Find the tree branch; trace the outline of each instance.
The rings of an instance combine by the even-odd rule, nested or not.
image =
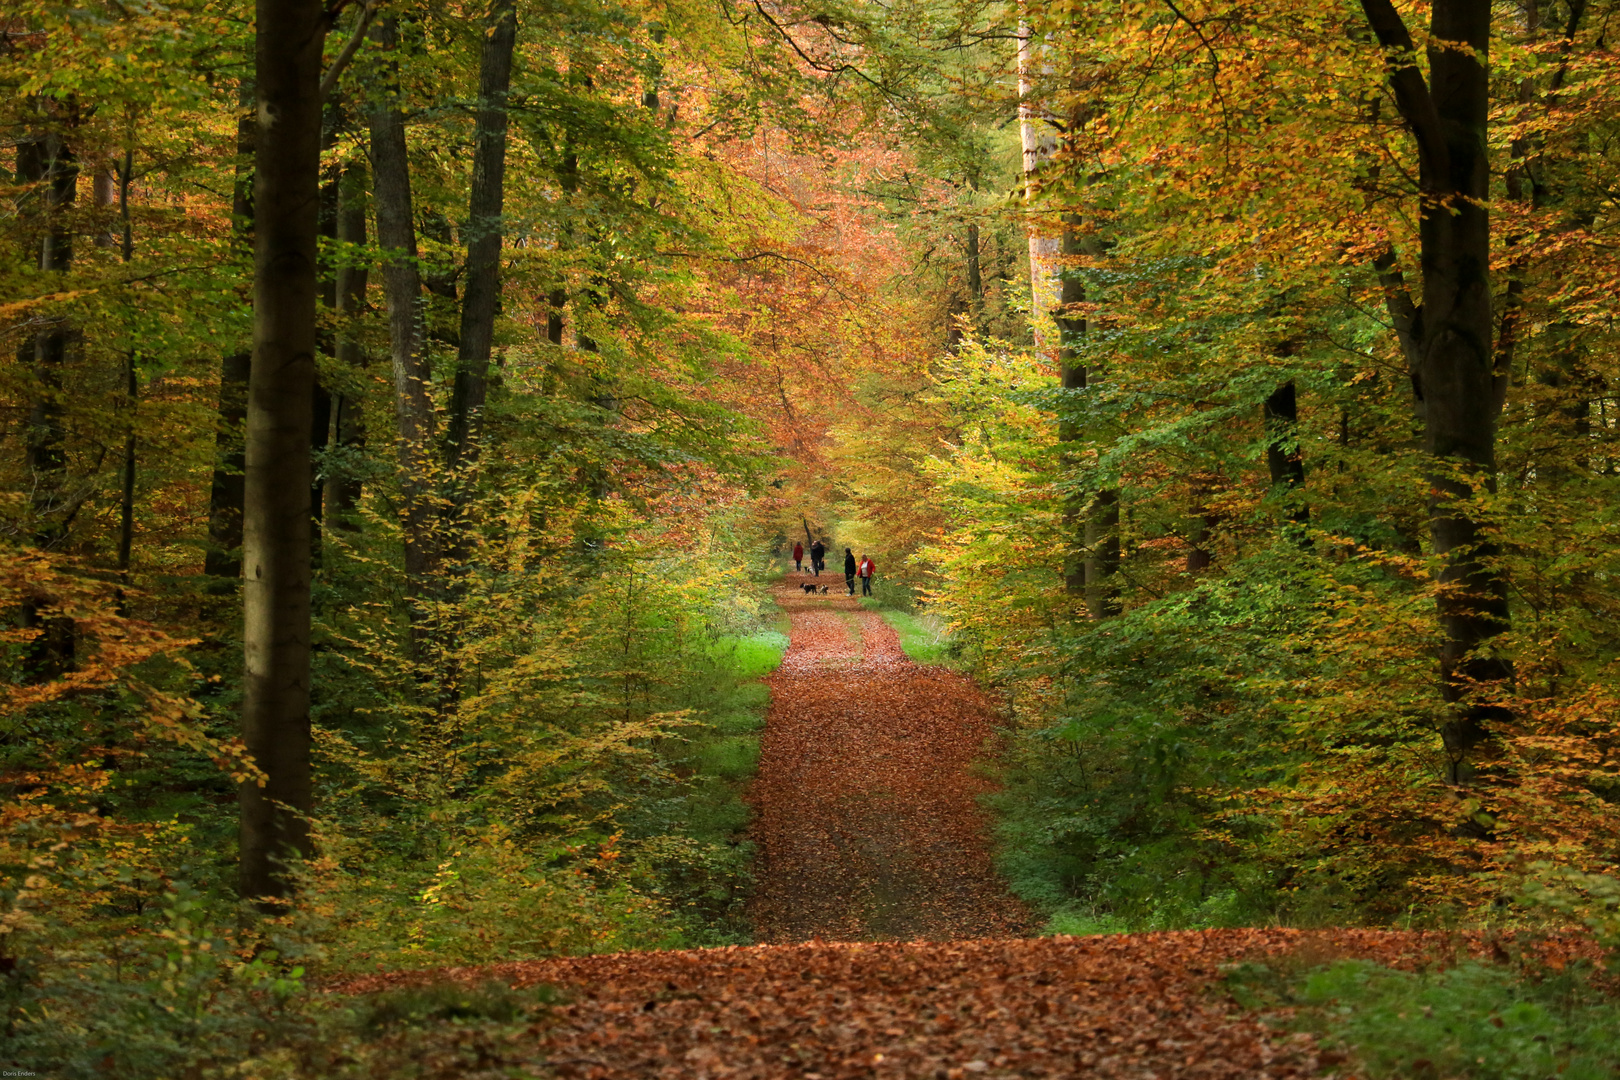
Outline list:
[[[1386,308],[1407,362],[1415,396],[1421,406],[1423,395],[1420,379],[1421,364],[1422,308],[1413,303],[1402,272],[1399,268],[1394,246],[1387,246],[1375,257],[1373,264],[1383,290]]]
[[[379,0],[367,0],[360,12],[353,32],[321,80],[319,91],[320,98],[323,102],[330,96],[343,72],[350,62],[362,43],[367,30],[379,4]]]
[[[1445,176],[1448,154],[1438,111],[1426,82],[1415,60],[1416,46],[1406,26],[1390,0],[1361,0],[1361,5],[1371,28],[1385,51],[1386,72],[1398,109],[1417,141],[1423,176],[1433,178]]]

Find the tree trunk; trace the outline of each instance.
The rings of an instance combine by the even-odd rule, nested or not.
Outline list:
[[[1064,514],[1066,530],[1080,549],[1067,560],[1064,574],[1066,591],[1072,596],[1084,596],[1089,617],[1100,620],[1120,613],[1117,576],[1120,563],[1118,491],[1106,485],[1090,496],[1073,497]],[[1081,359],[1080,348],[1088,329],[1088,318],[1076,308],[1087,300],[1084,283],[1072,264],[1082,256],[1096,254],[1097,246],[1081,230],[1081,221],[1072,215],[1066,218],[1062,238],[1063,267],[1056,323],[1059,329],[1059,370],[1061,385],[1066,390],[1086,389],[1089,374]],[[1083,434],[1072,420],[1064,419],[1059,426],[1059,443],[1071,444]],[[1077,469],[1082,466],[1070,456],[1069,468]]]
[[[549,343],[555,346],[562,346],[565,328],[564,313],[567,301],[567,295],[565,290],[558,288],[552,290],[548,296],[548,304],[546,338]]]
[[[66,493],[66,429],[64,421],[64,371],[74,335],[66,319],[51,316],[22,349],[19,358],[31,366],[35,384],[28,420],[26,461],[32,485],[33,541],[47,551],[63,546],[79,502]],[[20,141],[17,147],[17,179],[23,184],[34,184],[38,206],[39,236],[33,254],[37,268],[48,273],[66,273],[73,258],[72,235],[64,215],[75,199],[79,168],[74,154],[61,131],[48,130],[44,135]],[[28,646],[24,666],[29,682],[45,682],[59,677],[75,665],[77,628],[73,618],[54,611],[51,596],[29,596],[23,603],[23,624],[38,633]],[[53,102],[44,102],[44,120],[53,126],[64,123]]]
[[[967,227],[966,247],[966,281],[970,316],[976,329],[983,329],[980,325],[983,317],[984,291],[981,268],[980,251],[981,243],[978,223],[969,223]]]
[[[260,125],[256,158],[255,205],[254,357],[248,395],[243,543],[245,680],[243,710],[243,741],[266,776],[264,787],[250,781],[241,787],[240,888],[246,898],[286,897],[294,888],[287,860],[312,851],[306,816],[312,808],[310,749],[310,422],[315,373],[322,55],[327,18],[320,0],[258,0],[256,11],[256,97]]]
[[[129,349],[125,356],[125,372],[128,420],[124,452],[117,565],[122,586],[129,586],[133,544],[137,453],[136,413],[138,406],[139,384],[135,349]],[[121,253],[123,262],[128,263],[133,255],[132,221],[129,203],[129,192],[133,169],[133,152],[127,150],[116,178],[116,192],[109,192],[117,201],[122,229]],[[120,613],[125,614],[123,600],[120,593]],[[97,200],[102,201],[98,183]]]
[[[117,566],[121,586],[129,586],[133,544],[137,454],[137,414],[139,387],[136,350],[130,348],[125,355],[125,367],[127,426],[124,450]],[[129,193],[133,169],[133,152],[127,150],[115,176],[104,169],[96,174],[95,196],[98,207],[117,203],[122,233],[121,254],[124,264],[131,260],[133,252],[132,220],[129,203]],[[98,246],[113,246],[116,241],[109,230],[98,237]],[[119,614],[127,615],[123,591],[119,591]]]
[[[1288,517],[1295,523],[1304,524],[1309,522],[1309,508],[1302,498],[1305,475],[1303,459],[1298,440],[1297,392],[1295,382],[1290,379],[1269,395],[1262,407],[1262,417],[1266,440],[1267,463],[1272,489],[1287,501],[1289,508]]]
[[[242,517],[245,484],[243,438],[252,356],[251,352],[238,352],[222,356],[217,414],[215,462],[210,493],[208,546],[205,555],[205,573],[221,580],[212,591],[229,591],[241,577]],[[251,244],[253,231],[253,171],[258,135],[256,116],[245,104],[237,126],[237,162],[233,198],[233,232],[237,244]]]
[[[312,461],[310,504],[311,510],[310,544],[312,569],[318,571],[322,563],[322,539],[325,502],[325,454],[330,446],[335,399],[321,375],[322,365],[318,363],[312,394],[310,425],[310,442]],[[341,173],[331,169],[320,187],[318,219],[318,250],[322,240],[329,246],[337,240],[337,222]],[[328,260],[319,262],[318,304],[334,315],[337,307],[336,271]],[[322,156],[335,146],[337,129],[341,121],[336,103],[330,97],[323,102]],[[317,324],[317,342],[319,355],[328,359],[327,370],[336,355],[336,337],[327,319],[327,325]]]
[[[65,539],[68,524],[76,508],[66,490],[66,461],[63,376],[74,332],[65,319],[52,316],[35,335],[32,361],[36,390],[30,409],[26,457],[33,484],[34,540],[41,548],[55,548]],[[20,179],[38,182],[41,227],[35,264],[46,273],[66,273],[73,260],[73,237],[64,217],[75,198],[80,168],[63,135],[53,130],[41,138],[28,140],[18,145]]]
[[[351,324],[364,307],[368,278],[367,266],[355,263],[355,250],[367,242],[366,202],[367,171],[363,165],[346,166],[338,187],[337,237],[345,254],[336,271],[336,300],[339,323],[336,333],[336,360],[344,371],[357,371],[366,366],[366,357]],[[336,398],[336,441],[344,455],[328,479],[326,521],[334,528],[352,532],[360,529],[356,514],[363,489],[349,460],[365,446],[366,432],[361,398],[345,393]]]
[[[1391,0],[1362,0],[1363,9],[1387,56],[1390,83],[1402,115],[1418,142],[1422,302],[1418,315],[1416,389],[1424,421],[1424,448],[1431,462],[1430,532],[1434,555],[1441,561],[1438,617],[1444,635],[1440,663],[1443,692],[1453,711],[1441,730],[1454,782],[1468,778],[1471,754],[1489,738],[1489,724],[1511,715],[1494,697],[1512,687],[1511,662],[1489,654],[1490,642],[1510,625],[1505,578],[1495,562],[1499,551],[1486,526],[1469,504],[1477,489],[1494,490],[1496,424],[1501,405],[1499,374],[1495,369],[1489,268],[1488,53],[1492,14],[1491,0],[1434,0],[1431,17],[1428,82],[1410,57],[1415,46]]]
[[[474,169],[466,228],[467,242],[466,284],[462,303],[458,365],[450,415],[449,453],[451,473],[473,462],[487,393],[487,374],[500,289],[500,263],[507,129],[506,99],[509,87],[516,32],[515,0],[493,0],[487,22],[481,60],[479,112],[476,119]]]
[[[427,595],[437,562],[431,483],[430,447],[434,433],[434,416],[428,391],[431,375],[424,346],[422,282],[419,268],[404,122],[397,100],[397,62],[389,65],[388,97],[370,116],[370,134],[377,240],[386,257],[383,270],[399,441],[397,453],[402,499],[406,569],[414,637],[420,653],[423,632],[420,600]],[[391,16],[380,20],[372,30],[373,39],[387,51],[398,49],[398,18]]]
[[[1019,115],[1022,150],[1022,168],[1026,209],[1033,207],[1039,192],[1039,172],[1055,153],[1058,141],[1050,125],[1042,117],[1035,95],[1037,77],[1045,73],[1044,47],[1035,45],[1029,24],[1021,22],[1018,29]],[[1046,321],[1055,305],[1061,301],[1057,270],[1062,246],[1061,237],[1050,235],[1032,215],[1027,224],[1031,290],[1031,316],[1036,347],[1043,348],[1050,335],[1046,328]]]
[[[137,459],[137,444],[135,416],[138,400],[139,385],[136,367],[136,353],[131,349],[125,355],[125,365],[128,423],[124,448],[117,566],[121,583],[128,586],[132,553],[134,524],[134,507]]]
[[[1188,551],[1185,560],[1186,573],[1196,573],[1209,568],[1213,563],[1213,553],[1211,549],[1214,528],[1220,523],[1220,516],[1209,511],[1208,500],[1214,491],[1213,484],[1206,477],[1194,486],[1194,510]]]
[[[1073,307],[1085,301],[1084,283],[1065,265],[1061,276],[1060,305],[1055,318],[1059,331],[1059,375],[1061,387],[1066,391],[1085,389],[1087,374],[1078,354],[1085,331],[1086,319]],[[1090,500],[1085,495],[1074,495],[1069,498],[1064,510],[1064,533],[1075,548],[1065,561],[1064,573],[1065,589],[1069,595],[1078,597],[1086,594],[1087,562],[1086,509]],[[1077,222],[1071,218],[1065,221],[1061,251],[1067,260],[1083,255],[1083,243]],[[1064,415],[1059,422],[1058,440],[1065,446],[1074,442],[1080,435],[1079,427],[1066,415],[1072,404],[1065,394]],[[1063,458],[1066,470],[1077,470],[1082,467],[1072,452],[1065,452]]]

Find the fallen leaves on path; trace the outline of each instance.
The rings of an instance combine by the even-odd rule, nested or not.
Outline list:
[[[364,994],[437,982],[556,986],[566,997],[541,1020],[513,1030],[470,1027],[449,1030],[453,1038],[395,1039],[413,1077],[539,1076],[586,1080],[819,1080],[1069,1078],[1284,1078],[1328,1075],[1340,1056],[1320,1056],[1312,1037],[1270,1029],[1213,987],[1226,964],[1291,954],[1297,966],[1356,956],[1403,968],[1472,955],[1501,961],[1510,958],[1511,937],[1362,930],[1298,931],[1274,928],[1021,940],[1030,918],[993,872],[978,797],[988,785],[968,770],[992,731],[988,704],[970,683],[944,670],[910,664],[882,618],[845,598],[805,596],[790,577],[778,599],[792,614],[791,648],[775,676],[755,798],[761,882],[753,911],[761,938],[786,944],[565,958],[428,972],[378,973],[332,989],[333,993]],[[1551,968],[1595,953],[1591,940],[1569,937],[1531,941],[1523,949]]]
[[[800,588],[801,576],[789,575],[775,596],[791,618],[790,648],[770,680],[771,702],[757,777],[749,794],[758,815],[751,834],[758,845],[758,887],[750,910],[757,938],[763,942],[891,940],[950,940],[1022,934],[1031,930],[1030,913],[1008,891],[991,863],[987,817],[977,801],[990,785],[969,770],[994,732],[989,704],[970,681],[941,668],[915,665],[905,657],[894,630],[880,616],[846,597],[807,596]]]
[[[542,1022],[470,1050],[493,1076],[536,1075],[582,1080],[780,1080],[900,1080],[1007,1080],[1011,1078],[1278,1078],[1328,1075],[1311,1037],[1277,1031],[1238,1009],[1212,985],[1227,964],[1292,954],[1306,966],[1353,955],[1401,967],[1468,955],[1491,958],[1512,938],[1367,930],[1305,931],[1271,928],[1019,940],[999,939],[944,943],[822,943],[596,956],[368,977],[338,989],[358,994],[436,980],[558,986],[570,998]],[[1572,937],[1541,944],[1542,957],[1592,955],[1591,942]]]

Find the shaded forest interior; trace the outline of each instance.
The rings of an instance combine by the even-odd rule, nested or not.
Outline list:
[[[982,750],[1000,874],[1052,933],[1227,927],[1588,928],[1620,938],[1620,655],[1619,73],[1613,0],[1279,0],[1258,10],[1206,0],[1113,2],[693,0],[122,2],[77,7],[21,0],[0,16],[0,586],[7,622],[0,650],[0,950],[10,1063],[61,1062],[61,1075],[165,1076],[313,1031],[313,983],[372,971],[753,942],[751,802],[767,689],[789,641],[769,591],[794,543],[826,539],[835,590],[845,549],[877,559],[876,597],[910,656],[950,664],[994,700],[1002,726]]]

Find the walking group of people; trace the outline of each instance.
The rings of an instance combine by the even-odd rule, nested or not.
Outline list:
[[[850,548],[845,548],[844,573],[849,596],[854,596],[855,578],[860,577],[863,596],[872,596],[871,581],[875,573],[875,561],[868,555],[863,554],[858,562]],[[826,565],[826,546],[823,540],[815,539],[809,550],[812,573],[818,577]],[[796,571],[802,572],[805,554],[804,545],[795,541],[793,552]]]

